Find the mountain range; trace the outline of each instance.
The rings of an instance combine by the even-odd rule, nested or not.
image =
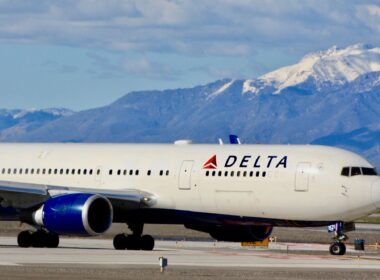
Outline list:
[[[190,139],[202,143],[216,143],[219,138],[224,138],[231,133],[238,134],[243,143],[306,143],[338,146],[360,153],[380,168],[380,48],[365,44],[357,44],[343,48],[333,47],[327,50],[308,54],[295,64],[281,68],[254,79],[245,80],[225,79],[191,88],[166,90],[130,92],[113,103],[103,107],[77,112],[64,109],[29,110],[0,110],[0,140],[6,142],[172,142],[178,139]]]

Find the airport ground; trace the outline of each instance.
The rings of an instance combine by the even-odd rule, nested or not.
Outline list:
[[[242,248],[237,244],[213,243],[207,234],[191,231],[179,226],[162,226],[150,225],[145,228],[146,233],[154,235],[158,239],[156,249],[152,252],[117,251],[112,249],[112,236],[127,229],[126,225],[116,225],[102,238],[79,239],[75,238],[64,238],[59,249],[23,249],[16,246],[16,234],[25,226],[18,223],[0,223],[2,230],[0,241],[0,279],[95,279],[224,279],[380,279],[380,247],[370,246],[380,241],[380,227],[376,225],[360,225],[358,231],[349,234],[351,241],[357,238],[366,239],[366,252],[356,252],[350,244],[348,254],[342,257],[330,256],[328,252],[328,245],[331,237],[324,228],[306,229],[276,228],[272,234],[277,237],[277,244],[272,244],[269,249]],[[165,273],[160,273],[158,263],[159,255],[169,258],[169,265]]]

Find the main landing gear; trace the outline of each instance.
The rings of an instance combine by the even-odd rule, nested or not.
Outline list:
[[[21,247],[25,248],[29,247],[42,248],[44,247],[49,248],[57,248],[59,244],[59,236],[56,234],[48,232],[44,230],[38,230],[34,232],[32,231],[24,231],[20,232],[17,238],[18,246]]]
[[[131,230],[133,234],[131,235],[127,235],[123,233],[116,235],[113,240],[113,244],[115,249],[118,250],[144,250],[149,251],[153,250],[155,242],[153,237],[149,235],[142,235],[143,229],[143,224],[128,224],[128,225]]]

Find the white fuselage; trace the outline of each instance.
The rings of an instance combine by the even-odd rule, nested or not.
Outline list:
[[[271,219],[298,221],[350,221],[377,211],[376,204],[380,201],[380,197],[374,197],[374,186],[379,180],[379,176],[341,176],[342,168],[347,166],[372,167],[366,160],[356,154],[339,149],[321,146],[301,145],[227,145],[123,144],[0,144],[0,180],[16,182],[42,184],[75,188],[83,188],[116,190],[135,189],[154,194],[156,200],[155,209],[165,209]],[[215,160],[211,164],[205,165],[215,155]]]

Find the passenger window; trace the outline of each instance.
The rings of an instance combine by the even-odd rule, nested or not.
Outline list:
[[[109,171],[109,175],[112,175],[113,172],[111,168]]]
[[[212,171],[212,176],[215,176],[216,175],[216,171]]]
[[[57,174],[58,173],[58,169],[54,169],[54,174]]]
[[[361,169],[358,167],[352,167],[351,170],[351,176],[361,175]]]
[[[259,177],[260,176],[260,172],[258,171],[256,171],[256,177]]]
[[[89,175],[92,175],[93,174],[93,170],[91,168],[89,171]]]
[[[224,174],[225,177],[229,176],[228,175],[228,171],[225,171]]]
[[[262,174],[263,177],[266,177],[266,173],[265,170]]]
[[[40,173],[40,169],[37,169],[36,172],[37,175],[41,174]]]
[[[136,176],[140,175],[139,174],[139,170],[136,170],[135,173]]]
[[[218,171],[218,175],[219,177],[222,176],[222,171]]]
[[[23,169],[21,167],[19,170],[19,174],[22,174],[23,173]]]
[[[117,175],[121,175],[121,171],[120,168],[117,172]]]
[[[84,169],[83,172],[84,175],[87,175],[87,169]]]
[[[147,173],[148,176],[152,175],[151,174],[151,170],[148,170]],[[207,175],[208,177],[208,174]]]
[[[68,169],[66,169],[66,175],[69,175],[70,174],[70,170]]]
[[[169,170],[166,171],[166,176],[169,176]]]
[[[127,170],[124,170],[123,173],[124,176],[127,175]]]
[[[75,175],[75,169],[72,169],[71,174],[74,175]]]
[[[60,169],[60,175],[63,175],[64,171],[63,169]]]
[[[27,167],[25,170],[25,174],[28,174],[28,170],[29,171]]]
[[[347,176],[347,178],[350,174],[349,175],[350,171],[349,167],[344,167],[341,172],[342,177],[343,176]]]
[[[206,171],[206,176],[209,176],[209,171]]]
[[[252,177],[253,177],[254,172],[252,171],[250,171],[249,176]]]
[[[237,177],[240,177],[240,171],[237,171],[237,175],[236,173]]]
[[[129,175],[133,175],[133,170],[130,170],[129,173]]]
[[[46,171],[45,167],[42,171],[42,174],[45,175]]]
[[[49,176],[52,172],[52,169],[49,169],[48,172]],[[27,170],[26,168],[26,172],[27,174]]]
[[[100,175],[101,171],[99,168],[97,171],[97,175]]]
[[[233,177],[234,175],[234,171],[231,171],[230,176]]]
[[[17,170],[16,167],[13,171],[14,174],[17,174]]]
[[[243,177],[246,177],[247,175],[247,171],[244,171],[243,173]]]
[[[81,173],[81,169],[78,169],[77,172],[78,175],[82,174]],[[111,173],[111,175],[112,175],[112,174]]]

